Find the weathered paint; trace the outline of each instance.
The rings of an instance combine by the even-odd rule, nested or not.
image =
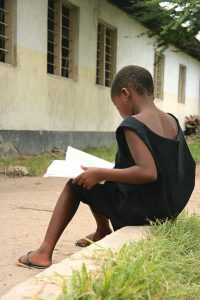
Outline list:
[[[67,146],[70,145],[79,149],[83,149],[87,147],[95,147],[110,146],[116,144],[115,136],[114,132],[95,132],[67,131],[46,131],[18,130],[0,130],[0,143],[8,142],[14,145],[16,149],[19,153],[35,155],[43,152],[50,151],[56,149],[60,150],[64,152],[67,150]]]
[[[128,64],[137,64],[147,68],[153,74],[154,54],[153,40],[144,35],[137,37],[145,31],[144,27],[136,22],[124,12],[104,1],[96,0],[71,0],[70,2],[79,7],[79,26],[77,68],[78,72],[76,81],[47,74],[47,0],[17,0],[17,63],[15,67],[0,63],[0,130],[16,130],[79,131],[113,132],[119,123],[121,119],[110,99],[110,88],[95,85],[96,66],[97,23],[100,19],[117,28],[117,70]],[[200,62],[181,52],[174,52],[167,50],[165,54],[165,68],[164,101],[155,100],[158,106],[175,114],[179,119],[182,126],[184,126],[184,115],[199,114],[199,98]],[[187,69],[186,103],[181,105],[177,100],[179,63],[186,65]]]

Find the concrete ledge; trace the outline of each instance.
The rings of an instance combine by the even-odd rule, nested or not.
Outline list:
[[[1,297],[1,300],[9,300],[42,299],[55,300],[61,292],[62,279],[55,274],[58,274],[64,276],[71,276],[73,269],[77,270],[81,269],[82,264],[85,263],[88,270],[93,270],[98,269],[98,265],[94,261],[94,254],[103,248],[106,249],[110,248],[115,250],[119,248],[124,244],[130,242],[135,243],[147,237],[149,232],[148,227],[144,226],[129,226],[121,229],[107,236],[99,242],[92,245],[78,252],[63,260],[59,264],[54,264],[50,267],[45,270],[34,277],[24,282],[19,284],[11,289],[8,293]]]

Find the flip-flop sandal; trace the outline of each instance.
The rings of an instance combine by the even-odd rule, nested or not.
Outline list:
[[[91,234],[82,239],[85,239],[85,242],[78,242],[78,240],[75,244],[76,246],[81,247],[86,247],[90,245],[91,245],[92,242],[95,242],[93,239],[94,234]]]
[[[41,269],[45,269],[49,267],[47,266],[40,266],[32,263],[30,259],[30,254],[34,251],[31,251],[27,253],[25,257],[25,261],[23,262],[19,260],[18,263],[20,266],[31,268]]]

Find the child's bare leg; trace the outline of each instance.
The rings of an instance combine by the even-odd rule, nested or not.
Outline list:
[[[41,266],[49,266],[52,261],[52,254],[55,246],[57,242],[63,231],[71,220],[78,208],[80,202],[76,199],[73,193],[71,179],[66,185],[61,194],[58,200],[56,205],[48,227],[44,240],[41,245],[38,249],[30,253],[30,256],[29,256],[31,263]],[[19,262],[26,262],[26,254],[25,256],[20,257]]]
[[[96,230],[95,232],[88,235],[85,237],[95,242],[96,241],[98,241],[105,237],[107,235],[111,233],[112,231],[109,224],[109,220],[103,216],[95,213],[90,207],[91,210],[96,222],[97,226]],[[76,242],[77,247],[78,246],[80,246],[84,247],[89,245],[89,242],[84,238],[81,239]]]

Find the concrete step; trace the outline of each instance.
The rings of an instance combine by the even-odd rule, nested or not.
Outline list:
[[[61,292],[61,288],[62,280],[57,274],[64,276],[71,276],[73,269],[80,270],[83,263],[85,263],[87,270],[93,270],[98,269],[98,265],[94,262],[94,256],[97,251],[102,251],[102,249],[108,249],[110,248],[116,250],[120,248],[123,244],[131,242],[135,243],[147,237],[149,232],[148,227],[144,226],[129,226],[120,229],[107,236],[100,241],[87,247],[80,251],[61,261],[60,263],[54,264],[42,272],[38,274],[34,277],[13,287],[8,293],[1,297],[1,300],[14,300],[37,299],[42,299],[55,300]]]

